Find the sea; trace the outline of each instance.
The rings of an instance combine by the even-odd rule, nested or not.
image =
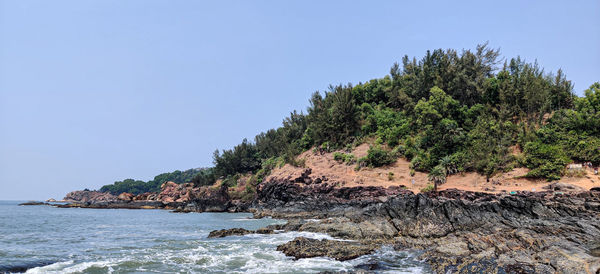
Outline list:
[[[20,272],[33,273],[303,273],[368,271],[375,273],[430,273],[429,267],[417,258],[420,254],[415,251],[397,251],[386,245],[372,254],[342,262],[324,257],[301,259],[296,260],[276,250],[277,246],[300,236],[319,239],[334,239],[328,235],[308,232],[289,232],[267,235],[254,234],[221,238],[207,238],[209,231],[239,227],[252,230],[285,221],[269,218],[253,219],[251,214],[241,213],[174,213],[164,210],[57,208],[48,206],[18,206],[22,201],[0,201],[0,273]]]

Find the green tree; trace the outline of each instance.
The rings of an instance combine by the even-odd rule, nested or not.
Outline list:
[[[527,176],[537,178],[545,178],[548,180],[559,180],[566,166],[570,161],[560,146],[556,145],[545,144],[538,141],[534,142],[530,142],[525,145],[525,152],[526,156],[525,160],[525,164],[530,170]]]
[[[437,165],[432,169],[428,175],[428,179],[429,181],[434,183],[434,191],[438,191],[438,186],[445,183],[446,181],[447,176],[446,171],[444,167],[440,165]]]

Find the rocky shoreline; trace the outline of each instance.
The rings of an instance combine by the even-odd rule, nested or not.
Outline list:
[[[300,177],[259,183],[254,201],[231,200],[225,187],[196,189],[186,184],[165,183],[153,200],[131,195],[108,196],[104,194],[78,192],[69,194],[65,199],[73,202],[58,207],[169,209],[177,212],[252,212],[256,218],[269,217],[289,220],[286,224],[272,226],[255,231],[240,229],[213,231],[209,237],[222,237],[255,233],[268,234],[283,231],[304,231],[325,233],[345,241],[298,238],[277,248],[284,253],[297,259],[318,256],[327,256],[340,260],[344,260],[367,254],[383,245],[389,245],[398,250],[421,249],[421,257],[436,273],[600,273],[600,188],[594,188],[589,191],[571,191],[568,186],[558,185],[542,192],[526,192],[493,194],[452,190],[415,194],[400,187],[338,187],[335,183],[324,180],[308,180],[310,172],[304,172]]]

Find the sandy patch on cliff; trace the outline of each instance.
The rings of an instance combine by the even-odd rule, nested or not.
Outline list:
[[[416,193],[430,184],[427,177],[427,173],[417,172],[411,177],[410,172],[410,163],[405,159],[401,158],[389,166],[377,168],[363,168],[357,171],[356,164],[349,165],[335,161],[332,153],[319,154],[309,150],[297,157],[305,160],[305,166],[312,169],[311,177],[315,178],[324,176],[331,182],[338,183],[338,187],[369,186],[378,186],[385,187],[402,185]],[[451,175],[445,184],[440,186],[440,190],[454,188],[463,190],[496,193],[504,191],[508,192],[515,191],[541,191],[550,183],[544,180],[536,180],[520,178],[529,171],[525,168],[517,168],[512,171],[500,174],[486,180],[485,176],[472,172]],[[585,176],[580,178],[562,178],[560,182],[575,185],[587,190],[593,187],[600,186],[600,177],[593,174],[592,170],[588,169]],[[291,179],[299,177],[304,168],[287,165],[273,170],[266,180],[275,179]],[[357,159],[366,155],[369,145],[365,143],[355,148],[352,152]]]

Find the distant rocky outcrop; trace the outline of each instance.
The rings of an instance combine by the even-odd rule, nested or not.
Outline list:
[[[64,200],[71,203],[66,205],[60,205],[60,207],[78,207],[101,208],[137,208],[146,209],[150,208],[171,209],[181,212],[203,212],[207,211],[222,212],[227,211],[232,209],[236,212],[240,208],[247,208],[247,205],[243,205],[231,202],[225,186],[217,187],[194,187],[192,183],[178,184],[171,182],[166,182],[161,185],[161,191],[157,193],[144,193],[136,195],[128,193],[123,193],[116,195],[107,192],[91,191],[86,190],[82,191],[74,191],[69,193],[65,196]]]
[[[71,202],[87,203],[88,202],[114,202],[118,200],[117,196],[106,192],[82,190],[83,191],[74,191],[67,194],[63,199],[64,201]]]
[[[30,206],[34,205],[32,206],[41,205],[47,205],[49,204],[45,202],[33,201],[28,201],[30,202],[26,202],[18,204],[20,206]]]

